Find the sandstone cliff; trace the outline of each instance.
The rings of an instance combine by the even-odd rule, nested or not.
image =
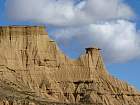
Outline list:
[[[110,105],[140,105],[140,93],[131,86],[126,83],[115,78],[109,75],[104,65],[102,58],[100,54],[100,49],[96,48],[86,48],[86,54],[82,55],[76,60],[71,60],[60,51],[59,50],[55,42],[49,38],[47,32],[45,32],[45,27],[41,26],[4,26],[0,28],[0,105],[61,105],[65,104],[78,105]]]

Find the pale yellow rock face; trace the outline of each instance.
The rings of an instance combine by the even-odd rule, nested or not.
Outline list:
[[[85,54],[80,56],[78,60],[71,60],[61,52],[54,41],[49,38],[47,32],[45,31],[45,27],[41,26],[1,26],[0,29],[0,105],[65,105],[69,104],[74,105],[140,105],[140,93],[131,86],[126,83],[115,78],[109,75],[104,65],[102,58],[100,54],[100,49],[96,48],[87,48]]]

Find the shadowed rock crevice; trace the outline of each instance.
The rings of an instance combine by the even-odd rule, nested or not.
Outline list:
[[[70,59],[61,52],[54,41],[49,38],[47,32],[45,31],[45,27],[41,26],[2,26],[0,29],[0,105],[140,105],[140,93],[134,88],[123,81],[121,81],[109,75],[106,69],[104,64],[100,53],[100,49],[96,48],[86,48],[86,53],[75,60]]]

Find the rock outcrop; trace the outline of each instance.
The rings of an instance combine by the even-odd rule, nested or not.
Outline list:
[[[100,49],[96,48],[86,48],[86,54],[82,55],[76,60],[71,60],[61,52],[58,48],[56,43],[48,37],[48,35],[43,26],[1,26],[0,29],[0,105],[70,105],[130,105],[140,105],[140,93],[130,85],[123,81],[121,81],[109,75],[105,67],[100,53]]]

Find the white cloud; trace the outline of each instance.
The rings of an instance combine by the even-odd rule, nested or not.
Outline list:
[[[83,50],[86,47],[90,47],[95,46],[100,48],[103,49],[103,54],[105,59],[110,62],[123,62],[134,59],[135,58],[140,57],[140,44],[139,40],[140,40],[139,34],[136,28],[135,24],[128,21],[122,20],[118,20],[116,21],[110,22],[106,22],[103,24],[91,24],[83,27],[79,27],[60,29],[55,31],[51,33],[52,37],[54,37],[61,45],[65,45],[65,48],[70,49],[78,49],[78,52],[76,53],[80,54]],[[74,43],[77,46],[73,46]]]
[[[26,21],[27,20],[31,21],[47,23],[56,26],[67,26],[76,25],[87,24],[96,22],[101,21],[112,19],[121,18],[126,19],[130,18],[134,14],[130,7],[122,2],[122,0],[82,0],[81,2],[77,3],[73,2],[77,0],[7,0],[6,6],[7,8],[7,13],[10,18],[10,19],[17,20],[22,20]]]

